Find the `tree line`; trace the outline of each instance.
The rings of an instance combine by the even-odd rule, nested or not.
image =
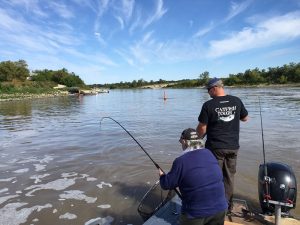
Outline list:
[[[58,84],[64,85],[68,87],[82,87],[86,85],[81,78],[77,75],[72,72],[68,72],[68,70],[64,68],[59,70],[50,70],[46,69],[42,70],[35,70],[31,72],[29,71],[27,63],[23,59],[18,61],[6,61],[0,62],[0,79],[1,89],[22,86],[48,87],[52,88]]]
[[[285,84],[300,83],[300,63],[290,63],[284,65],[280,67],[270,67],[267,69],[263,69],[261,70],[257,68],[251,70],[250,68],[243,73],[229,74],[227,78],[222,78],[224,85],[228,86],[259,85]],[[186,88],[204,86],[211,77],[208,71],[204,71],[206,72],[201,73],[197,79],[186,79],[174,81],[173,80],[169,81],[159,79],[159,81],[152,81],[148,82],[142,79],[138,80],[134,80],[131,82],[122,82],[110,84],[95,84],[94,86],[111,89],[118,88],[138,88],[143,87],[148,85],[163,84],[170,84],[166,87],[175,88]]]
[[[58,84],[64,85],[68,87],[96,87],[112,89],[119,88],[140,88],[149,85],[156,85],[165,84],[169,87],[178,88],[186,88],[203,86],[209,80],[210,76],[208,71],[201,73],[198,78],[194,79],[172,80],[167,81],[167,80],[160,79],[157,81],[145,81],[144,79],[134,80],[131,82],[123,82],[108,84],[102,84],[86,85],[80,77],[64,68],[59,70],[50,70],[46,69],[42,70],[34,70],[31,73],[25,60],[19,60],[17,61],[6,61],[0,62],[0,91],[4,92],[9,89],[13,89],[21,86],[32,87],[33,89],[40,88],[49,90]],[[229,74],[227,78],[221,78],[226,86],[258,85],[263,84],[269,85],[272,84],[285,84],[300,83],[300,63],[291,63],[278,67],[271,67],[261,70],[257,68],[247,70],[243,73]]]

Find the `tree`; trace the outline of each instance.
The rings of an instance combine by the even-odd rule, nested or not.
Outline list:
[[[209,78],[209,73],[210,72],[206,71],[202,73],[201,73],[199,77],[199,85],[204,85],[208,82]]]
[[[27,63],[23,60],[20,60],[15,62],[9,61],[4,61],[0,63],[0,80],[1,82],[6,81],[10,81],[14,80],[25,81],[28,76],[29,78],[29,72]]]
[[[16,71],[15,78],[21,81],[25,81],[30,74],[27,63],[23,60],[20,60],[14,63],[16,67]]]

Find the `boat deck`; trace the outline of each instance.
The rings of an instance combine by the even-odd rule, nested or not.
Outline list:
[[[234,205],[233,210],[231,216],[226,216],[225,225],[238,225],[242,224],[247,225],[268,225],[275,224],[275,220],[274,216],[265,216],[261,214],[252,212],[249,211],[246,201],[237,199],[234,199]],[[181,200],[176,196],[173,198],[162,207],[152,216],[143,224],[145,225],[175,225],[179,224],[179,219],[181,207]],[[300,225],[300,221],[293,218],[280,218],[280,225]]]

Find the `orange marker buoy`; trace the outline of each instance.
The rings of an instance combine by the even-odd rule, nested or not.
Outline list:
[[[167,98],[165,92],[164,90],[164,99],[163,97],[164,101],[168,99]]]

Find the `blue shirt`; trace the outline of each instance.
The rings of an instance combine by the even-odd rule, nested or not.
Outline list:
[[[214,155],[207,149],[203,148],[187,152],[174,160],[172,167],[169,173],[160,177],[160,184],[163,189],[174,189],[178,186],[182,196],[182,212],[187,213],[189,217],[201,218],[211,216],[219,212],[226,210],[228,206],[225,195],[222,172]]]

